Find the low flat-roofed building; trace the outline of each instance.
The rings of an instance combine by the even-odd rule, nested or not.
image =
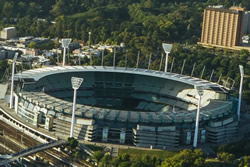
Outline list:
[[[1,38],[7,40],[12,38],[16,38],[17,36],[17,32],[15,27],[6,27],[8,28],[4,28],[1,32]]]
[[[7,59],[13,59],[15,55],[15,51],[10,50],[0,49],[0,60]]]

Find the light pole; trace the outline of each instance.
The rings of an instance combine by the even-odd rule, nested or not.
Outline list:
[[[72,88],[74,89],[73,104],[72,113],[72,117],[71,128],[70,137],[74,137],[74,132],[75,116],[75,110],[76,100],[77,88],[78,90],[83,81],[83,78],[73,77],[71,78]]]
[[[127,63],[128,51],[126,50],[125,63],[125,68],[127,68]]]
[[[240,112],[241,104],[242,90],[243,83],[244,73],[244,69],[242,65],[239,65],[241,78],[240,83],[239,95],[238,106],[237,113],[238,117],[238,121],[240,121]]]
[[[160,72],[161,70],[161,69],[163,58],[163,54],[162,52],[161,57],[159,69]]]
[[[162,46],[166,54],[165,68],[165,70],[163,71],[167,72],[168,60],[168,54],[171,52],[172,48],[172,44],[170,44],[162,43]]]
[[[140,51],[139,50],[137,58],[136,69],[138,68],[139,64]]]
[[[151,59],[152,53],[150,53],[149,58],[148,66],[148,70],[150,70]]]
[[[89,34],[89,49],[91,45],[91,32],[87,33]]]
[[[102,51],[102,58],[101,65],[104,66],[104,55],[105,47]]]
[[[204,86],[197,86],[196,84],[195,89],[197,90],[198,94],[198,105],[197,109],[196,118],[195,130],[193,144],[193,148],[196,148],[197,146],[198,135],[199,125],[199,118],[200,112],[201,102],[201,98],[205,89],[208,89],[208,87]]]
[[[116,47],[114,47],[113,50],[114,54],[113,52],[113,68],[115,68],[115,64],[116,54]]]
[[[69,44],[70,44],[72,39],[70,38],[64,38],[66,39],[62,39],[62,47],[64,48],[63,57],[63,62],[62,66],[65,66],[65,60],[66,54],[66,50],[69,46]]]
[[[14,77],[15,69],[16,61],[18,54],[19,53],[15,53],[15,55],[13,59],[12,68],[12,72],[11,85],[10,100],[10,109],[14,108],[13,107],[13,96],[14,82]]]

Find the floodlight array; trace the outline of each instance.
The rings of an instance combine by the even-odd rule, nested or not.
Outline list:
[[[170,44],[162,43],[162,46],[165,52],[166,53],[170,53],[172,49],[172,46],[174,45]]]
[[[68,48],[70,43],[71,43],[72,39],[70,38],[64,38],[66,39],[62,39],[62,47],[64,48]]]
[[[83,78],[73,77],[71,79],[72,84],[72,88],[75,89],[79,89],[79,88],[83,81]]]

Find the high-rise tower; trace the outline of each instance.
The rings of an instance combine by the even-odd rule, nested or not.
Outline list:
[[[243,33],[243,29],[244,19],[245,9],[240,7],[236,7],[234,6],[228,9],[226,9],[221,6],[210,6],[204,9],[203,22],[202,29],[201,42],[199,42],[203,45],[208,45],[228,48],[232,47],[237,46],[241,44],[241,40]]]

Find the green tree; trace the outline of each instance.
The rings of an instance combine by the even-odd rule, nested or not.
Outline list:
[[[189,150],[184,150],[172,158],[169,158],[165,160],[162,164],[162,167],[167,167],[171,166],[178,167],[203,167],[207,166],[207,164],[203,156],[203,152],[200,150],[193,150],[195,151]]]
[[[239,163],[239,167],[250,167],[250,156],[244,156],[242,161],[241,159],[240,165]]]
[[[30,2],[28,8],[25,10],[27,10],[27,14],[30,16],[36,16],[37,14],[37,12],[38,8],[36,3],[34,2]]]
[[[234,160],[235,160],[235,156],[232,154],[225,152],[220,153],[218,155],[218,159],[224,161],[224,162],[229,164],[233,164]]]
[[[105,154],[101,151],[97,151],[93,154],[93,158],[99,163],[102,158],[104,155]]]
[[[12,17],[14,17],[15,13],[15,8],[14,4],[15,6],[14,2],[8,1],[6,1],[3,6],[2,9],[2,14],[3,16],[8,18],[8,19]]]
[[[27,46],[30,48],[37,48],[37,43],[32,41],[33,42],[29,42],[31,43]]]
[[[98,165],[101,167],[107,167],[110,163],[111,165],[112,157],[110,155],[106,154],[105,154]]]
[[[27,4],[24,2],[19,2],[18,5],[18,13],[21,15],[18,17],[21,17],[25,15],[26,13],[27,12],[23,12],[27,9]]]
[[[69,137],[68,140],[69,148],[70,146],[71,150],[75,149],[78,145],[78,141],[73,137]]]
[[[125,162],[120,163],[118,167],[130,167],[130,162],[125,161]]]
[[[50,65],[56,65],[56,61],[54,57],[52,55],[49,59],[50,61]]]
[[[0,79],[2,79],[2,78],[4,74],[4,73],[8,67],[8,61],[6,60],[0,60]]]
[[[250,10],[250,4],[249,0],[242,0],[241,5],[247,9],[248,10]]]

